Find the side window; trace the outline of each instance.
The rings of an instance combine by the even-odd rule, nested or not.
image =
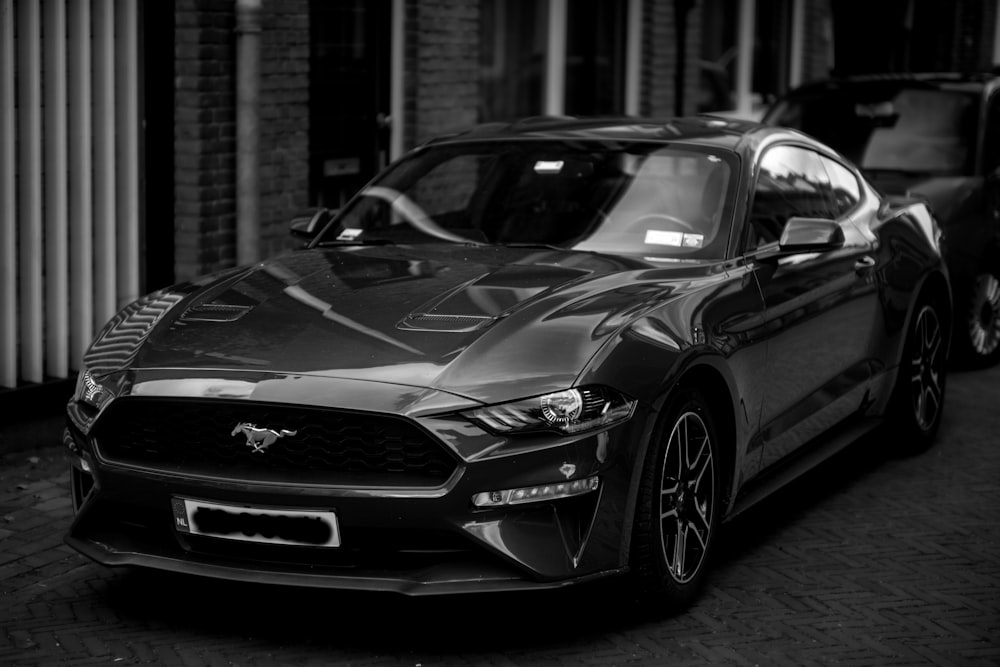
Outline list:
[[[859,204],[861,197],[860,187],[856,177],[849,169],[836,161],[821,156],[822,162],[829,177],[831,190],[832,202],[834,210],[834,218],[840,218],[852,210]]]
[[[831,205],[830,181],[818,155],[810,150],[792,146],[778,146],[768,150],[761,159],[750,216],[747,250],[778,241],[789,218],[794,216],[832,218],[837,217]]]

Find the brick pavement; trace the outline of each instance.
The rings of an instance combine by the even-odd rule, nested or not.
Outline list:
[[[563,592],[422,599],[248,585],[169,575],[103,569],[64,547],[61,538],[71,514],[64,454],[56,445],[58,422],[43,421],[32,431],[0,432],[0,497],[0,664],[31,665],[42,663],[105,664],[159,663],[188,665],[305,664],[370,665],[636,665],[691,664],[781,665],[1000,664],[1000,368],[950,376],[946,417],[937,445],[924,455],[905,459],[874,455],[886,435],[870,437],[726,527],[708,588],[692,609],[675,617],[651,618],[636,611],[612,584]]]

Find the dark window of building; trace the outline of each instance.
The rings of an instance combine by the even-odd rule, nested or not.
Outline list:
[[[390,50],[390,0],[311,0],[310,5],[310,200],[315,204],[337,208],[388,162],[389,130],[385,120],[389,110]]]
[[[627,17],[627,3],[614,0],[575,0],[568,3],[566,68],[565,79],[565,113],[573,115],[589,115],[616,114],[624,112]]]
[[[755,105],[759,103],[768,104],[787,91],[789,75],[792,4],[789,0],[773,0],[769,2],[757,2],[755,15],[754,54],[752,81],[752,89],[755,100]]]
[[[702,13],[701,57],[698,61],[699,81],[699,90],[696,107],[698,112],[724,111],[734,109],[736,105],[734,94],[737,46],[738,8],[736,0],[705,0],[701,5]]]
[[[531,0],[483,0],[481,5],[480,34],[480,97],[479,122],[510,120],[541,113],[547,51],[548,3]]]
[[[144,196],[140,198],[145,223],[142,230],[144,269],[141,286],[144,293],[175,283],[175,172],[174,149],[175,120],[174,116],[175,102],[174,87],[159,82],[172,82],[175,76],[174,45],[174,1],[140,3],[142,74],[140,78],[142,114],[143,173],[140,181]]]
[[[738,50],[738,34],[741,4],[738,0],[702,0],[698,5],[701,9],[701,30],[700,57],[698,61],[699,89],[696,107],[699,112],[725,111],[736,108],[735,92]],[[752,86],[753,108],[758,108],[787,91],[789,76],[792,6],[791,0],[772,0],[767,2],[757,2],[754,20]]]

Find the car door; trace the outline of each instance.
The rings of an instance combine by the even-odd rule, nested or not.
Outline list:
[[[762,406],[762,472],[835,426],[864,411],[869,401],[868,390],[873,373],[872,332],[877,321],[878,301],[874,283],[876,256],[872,238],[859,231],[851,215],[857,215],[861,205],[858,182],[847,168],[831,161],[839,187],[834,188],[824,160],[817,152],[795,145],[777,145],[766,150],[760,159],[745,239],[746,258],[759,282],[765,305],[764,322],[767,338],[765,397]],[[844,232],[845,243],[841,248],[817,253],[782,254],[777,246],[786,222],[794,216],[836,220]]]

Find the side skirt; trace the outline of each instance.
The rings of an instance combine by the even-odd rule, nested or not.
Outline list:
[[[725,520],[729,521],[816,466],[828,459],[884,423],[882,419],[870,417],[857,420],[850,420],[837,427],[833,428],[798,455],[794,456],[765,472],[741,489]]]

